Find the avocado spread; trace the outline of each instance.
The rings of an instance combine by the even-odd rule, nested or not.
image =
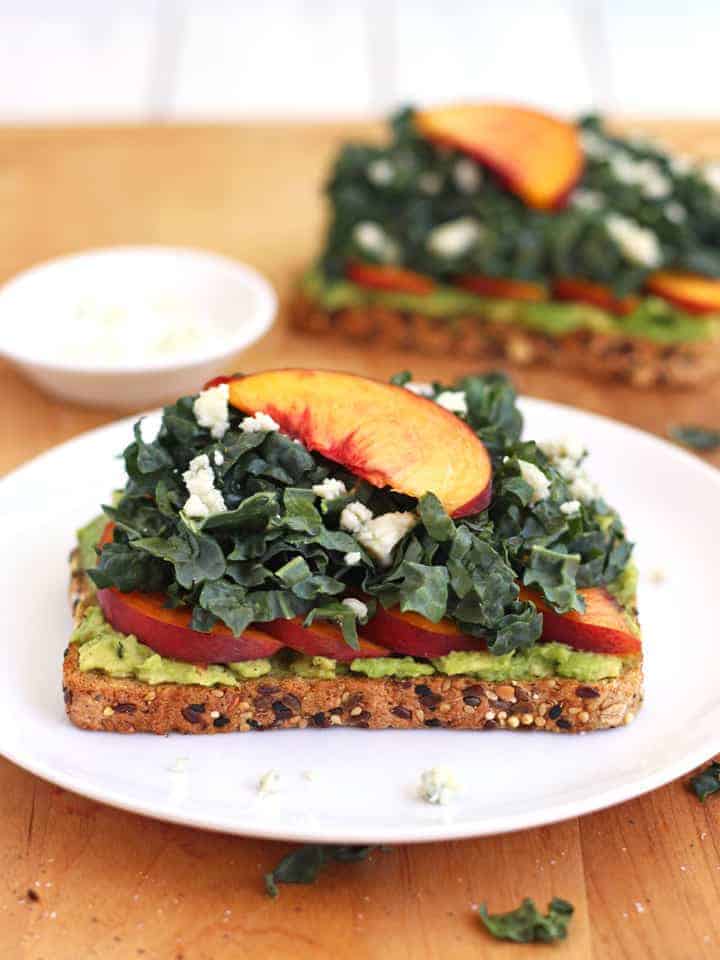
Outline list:
[[[252,679],[265,675],[278,676],[294,675],[308,679],[333,679],[347,672],[345,666],[329,658],[285,653],[269,659],[200,666],[160,656],[131,635],[123,635],[108,624],[99,606],[90,606],[73,632],[71,642],[79,645],[79,666],[83,672],[97,670],[115,678],[133,678],[152,685],[163,683],[236,686],[239,680]],[[373,678],[413,678],[439,673],[450,676],[462,674],[490,681],[534,679],[554,675],[590,681],[619,676],[629,658],[576,651],[562,644],[550,643],[500,656],[482,652],[455,652],[428,662],[410,657],[387,657],[356,659],[351,662],[349,670]]]
[[[658,298],[648,297],[641,300],[637,308],[627,316],[619,317],[589,304],[552,301],[536,302],[482,297],[451,286],[438,284],[431,293],[421,295],[365,288],[345,280],[329,280],[316,268],[309,271],[302,280],[302,287],[307,296],[330,311],[368,305],[382,306],[391,309],[413,312],[436,318],[447,318],[449,322],[460,316],[475,316],[489,322],[519,324],[531,330],[555,336],[569,334],[582,329],[645,339],[668,344],[708,339],[720,333],[720,322],[717,315],[702,317],[688,314]]]

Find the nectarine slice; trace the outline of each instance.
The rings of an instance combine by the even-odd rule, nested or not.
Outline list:
[[[265,658],[280,650],[283,644],[266,633],[253,627],[245,630],[242,635],[236,637],[226,625],[217,622],[208,633],[190,629],[191,611],[186,608],[169,609],[164,606],[167,597],[159,593],[123,593],[115,588],[104,588],[98,591],[98,600],[106,620],[117,630],[125,634],[134,634],[138,640],[162,656],[193,663],[224,663]]]
[[[483,641],[463,634],[454,622],[446,619],[433,623],[415,612],[402,612],[398,609],[386,610],[378,605],[375,616],[359,631],[361,635],[371,641],[383,644],[395,653],[428,658],[443,656],[458,650],[483,650],[487,647]]]
[[[530,206],[540,209],[553,209],[564,201],[582,173],[583,154],[576,126],[538,111],[511,105],[486,103],[451,105],[418,112],[415,122],[421,134],[432,141],[454,147],[484,163],[504,181],[508,188]]]
[[[360,638],[358,649],[353,648],[344,640],[341,630],[333,624],[316,620],[309,627],[304,627],[302,616],[291,619],[278,619],[262,625],[266,630],[290,649],[312,656],[321,656],[344,662],[349,662],[357,658],[372,658],[389,656],[388,648]]]
[[[346,269],[346,276],[353,282],[361,286],[388,291],[422,295],[432,292],[435,287],[434,281],[425,275],[400,267],[358,263],[350,263]]]
[[[543,627],[542,640],[564,643],[576,649],[599,653],[620,655],[625,654],[636,654],[641,652],[641,638],[630,630],[621,605],[605,587],[582,588],[577,592],[585,600],[585,611],[581,613],[574,611],[564,614],[557,614],[536,591],[520,586],[519,600],[532,601],[543,616]]]
[[[675,304],[681,308],[691,313],[702,314],[720,312],[720,280],[683,272],[661,271],[651,275],[647,281],[647,290]]]
[[[253,374],[230,382],[229,399],[233,406],[249,414],[261,411],[270,414],[286,433],[377,487],[385,487],[418,498],[427,492],[434,492],[449,513],[458,517],[480,512],[487,507],[491,496],[491,461],[484,445],[464,422],[442,407],[403,388],[346,373],[294,369]]]
[[[584,302],[596,306],[618,316],[625,316],[633,312],[639,304],[639,298],[632,295],[621,298],[616,297],[612,290],[600,284],[578,278],[568,278],[558,278],[553,283],[553,295],[557,300]]]
[[[476,275],[465,275],[455,281],[458,286],[481,296],[520,300],[530,302],[547,300],[547,292],[544,286],[540,284],[518,280]]]

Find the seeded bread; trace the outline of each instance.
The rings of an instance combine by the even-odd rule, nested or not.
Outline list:
[[[642,664],[625,671],[620,678],[588,683],[562,678],[494,683],[463,676],[450,677],[438,675],[409,680],[373,679],[350,675],[322,681],[291,677],[239,680],[236,686],[210,687],[164,683],[155,686],[133,679],[116,679],[95,671],[81,672],[77,647],[71,643],[64,655],[63,690],[67,714],[72,722],[83,729],[123,733],[145,732],[165,735],[171,732],[205,734],[271,729],[343,726],[376,729],[438,727],[456,729],[539,729],[555,732],[582,732],[630,724],[642,702]],[[78,622],[93,599],[89,581],[73,554],[70,594],[74,619]]]
[[[548,365],[580,373],[628,382],[636,386],[693,386],[720,375],[720,338],[673,344],[664,344],[641,338],[583,330],[558,337],[524,328],[517,324],[485,322],[479,317],[434,318],[415,313],[370,305],[329,311],[300,292],[290,310],[293,326],[305,332],[327,335],[336,334],[352,340],[382,342],[389,348],[441,355],[450,354],[471,360],[506,361],[519,365]]]

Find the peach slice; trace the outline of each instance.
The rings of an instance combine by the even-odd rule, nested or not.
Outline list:
[[[254,374],[230,381],[229,403],[250,415],[260,411],[269,414],[286,433],[377,487],[386,487],[416,498],[433,491],[451,515],[458,517],[480,512],[488,506],[491,496],[491,462],[486,448],[466,423],[444,408],[405,389],[347,373],[297,369],[287,369]]]
[[[605,587],[582,588],[577,592],[585,600],[585,611],[581,613],[573,611],[565,614],[557,614],[538,593],[521,585],[519,599],[532,602],[543,615],[543,627],[542,640],[560,642],[579,650],[616,655],[641,653],[641,639],[630,630],[623,610],[619,603]]]
[[[457,286],[484,297],[512,299],[530,302],[543,301],[547,299],[547,291],[542,284],[509,279],[477,275],[467,275],[459,278],[455,281]]]
[[[351,281],[361,286],[393,292],[400,292],[421,295],[431,293],[435,287],[434,281],[428,277],[414,271],[399,267],[359,263],[355,262],[348,265],[345,273]]]
[[[444,619],[435,624],[415,612],[402,612],[398,609],[385,610],[379,604],[375,615],[365,626],[360,628],[360,634],[371,641],[383,644],[395,653],[429,658],[443,656],[453,651],[464,650],[483,650],[487,648],[483,641],[463,634],[453,621]]]
[[[451,105],[418,112],[415,122],[420,133],[431,141],[454,147],[472,156],[490,168],[506,183],[507,187],[531,207],[542,209],[554,209],[562,204],[581,175],[583,167],[583,154],[577,130],[574,125],[538,111],[511,105],[486,103]]]
[[[600,284],[578,278],[568,278],[558,278],[553,283],[553,294],[556,299],[567,301],[577,301],[591,304],[619,316],[625,316],[631,313],[636,309],[640,302],[638,297],[631,295],[621,298],[616,297],[612,290]]]
[[[228,627],[221,623],[216,623],[207,634],[190,628],[191,611],[186,608],[170,609],[164,606],[166,599],[165,594],[145,593],[122,593],[115,588],[104,588],[98,591],[98,600],[105,617],[114,628],[122,633],[135,635],[138,640],[162,656],[193,663],[224,663],[270,657],[282,647],[282,643],[262,630],[250,626],[237,638]]]
[[[683,272],[661,271],[650,275],[646,285],[649,291],[692,313],[701,314],[720,312],[720,280]]]
[[[341,662],[350,662],[357,658],[365,658],[386,657],[389,653],[387,648],[361,638],[357,649],[352,648],[344,639],[341,630],[333,624],[317,620],[308,627],[303,626],[303,617],[297,617],[292,619],[279,619],[263,624],[263,628],[280,642],[291,649],[312,656],[320,656],[337,660]]]

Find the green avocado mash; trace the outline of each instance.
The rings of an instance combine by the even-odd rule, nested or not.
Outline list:
[[[95,567],[97,559],[96,546],[109,519],[103,514],[99,514],[76,532],[77,539],[80,557],[81,566],[84,571]]]
[[[495,656],[487,652],[459,651],[432,660],[433,664],[439,672],[449,675],[468,675],[491,682],[507,680],[531,680],[551,676],[567,677],[585,681],[592,681],[619,676],[623,670],[623,657],[578,651],[559,643],[541,644],[524,651],[513,651],[505,655]]]
[[[550,301],[546,302],[527,302],[481,297],[460,289],[439,285],[432,293],[421,295],[364,288],[344,280],[327,280],[316,267],[303,277],[302,287],[307,296],[331,311],[372,304],[393,309],[420,313],[431,317],[453,319],[460,316],[477,316],[494,323],[516,323],[535,331],[557,336],[569,334],[581,329],[647,339],[668,344],[707,339],[720,334],[720,316],[700,317],[685,313],[659,298],[649,297],[642,300],[634,312],[624,317],[618,317],[589,304]]]
[[[293,654],[289,656],[202,667],[160,656],[134,638],[116,631],[107,623],[99,606],[91,606],[73,632],[71,642],[79,645],[79,665],[83,672],[97,670],[115,678],[134,678],[151,685],[166,683],[236,686],[239,680],[259,678],[264,675],[279,676],[294,675],[309,679],[333,679],[347,670],[333,659]],[[352,660],[350,671],[378,679],[387,677],[410,678],[425,676],[438,672],[449,676],[463,674],[490,681],[534,679],[554,675],[592,681],[620,675],[626,662],[620,657],[576,651],[562,644],[551,643],[536,646],[526,651],[497,656],[484,652],[457,652],[435,659],[430,663],[410,657],[383,657]]]

